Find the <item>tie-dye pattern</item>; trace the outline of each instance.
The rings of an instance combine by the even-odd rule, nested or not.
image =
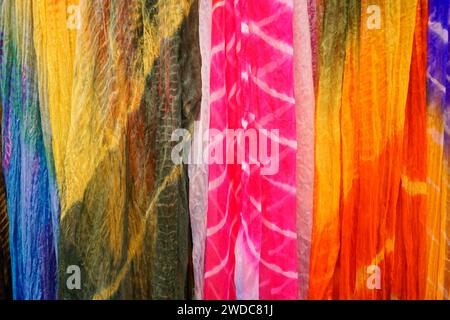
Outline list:
[[[450,270],[449,159],[450,155],[449,32],[450,4],[445,0],[0,0],[0,90],[2,169],[0,180],[0,299],[56,299],[93,299],[450,299]],[[180,141],[173,141],[179,129],[193,139],[188,165],[173,161]],[[265,160],[260,148],[265,144],[271,156],[273,143],[279,143],[279,170],[273,174],[264,174]],[[81,290],[70,290],[68,267],[80,267]],[[243,163],[227,164],[213,162],[223,154],[224,159],[244,150]],[[227,142],[226,129],[239,129],[244,135]],[[258,159],[251,158],[253,135],[256,131]],[[279,136],[269,135],[271,129],[279,129]]]
[[[427,219],[428,251],[426,287],[426,299],[449,299],[450,285],[449,250],[450,246],[448,241],[450,232],[449,225],[450,218],[448,204],[448,174],[449,170],[448,163],[450,152],[450,141],[448,133],[450,126],[449,107],[450,103],[449,98],[449,45],[448,40],[450,9],[448,1],[442,0],[429,0],[428,45],[427,97],[428,132],[428,200]]]
[[[403,165],[402,160],[403,140],[413,40],[416,18],[416,1],[407,0],[391,1],[386,0],[368,1],[345,0],[339,1],[330,0],[323,3],[324,9],[324,20],[321,43],[316,121],[316,175],[313,232],[309,297],[315,299],[391,299],[395,245],[401,245],[395,238],[395,228],[397,220],[399,188],[402,178]],[[373,290],[370,276],[375,272],[380,275],[380,289]],[[380,26],[369,27],[369,19],[373,14],[379,10]]]
[[[2,44],[0,62],[0,77],[2,108],[2,148],[3,170],[7,192],[7,204],[9,219],[13,293],[15,299],[55,299],[57,287],[56,275],[57,269],[56,258],[58,199],[54,197],[56,190],[56,179],[49,172],[47,156],[52,153],[46,151],[41,123],[40,104],[38,90],[37,65],[33,36],[32,2],[28,0],[4,0],[1,7],[0,31],[2,35]]]
[[[299,0],[294,0],[294,46],[295,76],[296,117],[298,149],[297,152],[297,208],[298,268],[299,282],[298,286],[300,299],[306,299],[308,294],[312,224],[313,202],[314,180],[314,134],[315,118],[314,69],[315,63],[313,57],[313,51],[314,41],[309,41],[315,37],[311,31],[315,22],[313,16],[308,14],[316,10],[315,1]]]
[[[249,145],[242,146],[247,155],[242,163],[222,164],[215,162],[216,151],[210,150],[208,209],[206,254],[205,259],[205,299],[297,299],[298,275],[296,253],[297,247],[296,224],[296,144],[295,105],[293,82],[293,1],[237,1],[213,1],[211,60],[211,116],[210,127],[221,132],[223,137],[211,133],[211,145],[223,143],[226,129],[256,130],[261,135],[261,129],[279,129],[279,171],[273,175],[263,175],[261,163],[249,161]]]
[[[408,299],[415,300],[425,298],[426,244],[427,189],[427,155],[425,151],[427,147],[426,124],[427,120],[426,111],[427,30],[428,16],[428,0],[419,0],[417,6],[417,12],[410,73],[408,98],[405,113],[405,118],[403,146],[403,164],[395,227],[394,267],[391,278],[392,284],[391,299]]]
[[[200,57],[198,39],[198,5],[196,0],[168,0],[162,1],[80,0],[81,23],[75,54],[71,123],[65,150],[59,261],[59,283],[66,283],[68,266],[75,265],[80,267],[83,279],[81,290],[71,290],[64,285],[59,288],[60,298],[72,299],[181,299],[192,296],[189,286],[188,261],[190,248],[187,176],[186,166],[172,162],[171,153],[177,142],[171,141],[171,134],[178,128],[192,129],[192,122],[197,116],[200,103]]]

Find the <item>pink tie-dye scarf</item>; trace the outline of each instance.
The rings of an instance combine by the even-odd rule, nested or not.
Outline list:
[[[244,132],[256,132],[260,138],[266,134],[268,151],[273,143],[279,145],[278,159],[269,152],[272,161],[278,161],[278,171],[269,173],[265,172],[264,159],[250,159],[251,143],[245,143],[246,161],[231,164],[209,163],[209,184],[204,286],[204,299],[296,299],[298,294],[296,211],[296,153],[297,147],[295,102],[293,83],[293,0],[214,0],[212,10],[210,128],[225,134],[226,129],[240,129]],[[226,158],[232,150],[218,147],[223,141],[218,135],[211,133],[210,162],[221,157],[218,150],[222,150]],[[259,142],[257,147],[259,156],[263,143]],[[274,129],[279,131],[278,136],[269,134]],[[239,141],[238,146],[243,146],[245,142]]]

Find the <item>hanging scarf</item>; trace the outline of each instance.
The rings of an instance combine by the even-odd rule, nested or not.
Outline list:
[[[340,298],[345,299],[391,299],[394,264],[395,229],[397,218],[397,205],[403,168],[402,155],[411,58],[416,18],[416,1],[405,0],[395,1],[328,1],[324,2],[324,19],[321,41],[318,94],[316,117],[316,173],[312,251],[309,298],[318,299]]]
[[[419,0],[417,6],[417,12],[410,73],[408,99],[406,104],[403,149],[403,164],[399,197],[397,207],[394,259],[394,266],[392,278],[393,285],[391,299],[424,299],[426,279],[426,249],[427,181],[427,154],[423,151],[427,149],[426,121],[427,123],[426,108],[427,34],[428,14],[428,0]]]
[[[57,286],[56,275],[56,251],[58,202],[55,196],[56,182],[50,171],[48,164],[52,161],[46,157],[51,153],[45,147],[41,119],[36,60],[33,36],[32,2],[28,0],[3,0],[1,8],[0,31],[2,35],[2,44],[0,62],[0,79],[2,107],[2,147],[3,169],[7,194],[7,206],[9,218],[13,293],[15,299],[55,299]]]
[[[11,263],[10,259],[9,240],[9,228],[7,212],[6,196],[6,192],[4,183],[3,172],[1,172],[0,175],[0,300],[11,299],[12,295],[11,286],[11,269],[10,267]],[[2,47],[2,36],[0,35],[0,52]],[[1,116],[1,107],[2,107],[0,98],[0,118]],[[0,61],[2,56],[1,51],[0,53]]]
[[[193,262],[195,286],[195,298],[199,300],[203,299],[203,286],[204,262],[206,235],[206,225],[208,202],[208,165],[203,154],[207,154],[207,139],[210,117],[209,113],[210,89],[210,69],[211,35],[211,20],[212,0],[199,0],[199,30],[202,65],[201,73],[202,93],[201,110],[197,125],[194,128],[194,132],[192,142],[192,154],[191,159],[192,163],[189,167],[189,206],[191,218],[191,226],[193,246],[192,258]]]
[[[211,97],[210,148],[207,236],[205,261],[204,298],[211,299],[297,299],[298,288],[296,217],[296,127],[293,70],[293,1],[236,1],[213,1],[212,14],[211,74]],[[279,156],[272,153],[272,164],[279,166],[272,173],[267,159],[254,159],[255,136],[261,139],[259,143],[259,157],[263,144],[269,147],[276,143],[279,147]],[[238,130],[245,135],[255,134],[251,143],[244,137],[225,137],[227,130]],[[246,154],[238,161],[239,151]],[[279,130],[279,135],[272,134],[274,129]]]
[[[449,230],[448,197],[448,166],[450,139],[448,134],[450,126],[448,113],[450,104],[448,91],[449,85],[448,79],[449,73],[448,67],[449,51],[448,39],[450,6],[447,1],[429,0],[428,50],[427,98],[428,132],[428,199],[427,220],[428,248],[426,294],[426,299],[449,299],[450,285],[450,265],[448,261],[450,256],[448,241]]]
[[[312,222],[314,181],[314,144],[315,106],[314,73],[315,60],[313,55],[314,41],[314,15],[316,3],[310,0],[294,0],[294,45],[295,77],[296,119],[298,149],[297,154],[297,232],[298,246],[297,250],[299,282],[298,286],[300,299],[307,299],[309,280],[310,256]]]
[[[49,0],[33,1],[33,13],[34,43],[36,48],[41,118],[44,136],[44,142],[49,153],[47,158],[51,160],[49,166],[51,175],[57,178],[59,190],[63,188],[64,173],[63,166],[68,133],[70,126],[72,94],[73,72],[75,45],[77,31],[80,26],[78,0],[59,1]]]
[[[81,0],[80,4],[81,28],[78,34],[72,100],[71,124],[68,136],[64,165],[64,190],[62,202],[59,272],[61,298],[107,299],[182,299],[191,295],[188,286],[188,253],[190,249],[187,178],[186,167],[182,164],[175,164],[170,157],[176,143],[170,140],[175,129],[185,128],[191,130],[193,120],[197,117],[200,101],[200,55],[198,45],[198,10],[196,0],[141,1],[95,1]],[[64,285],[69,275],[66,270],[74,265],[80,267],[82,290],[71,290]]]

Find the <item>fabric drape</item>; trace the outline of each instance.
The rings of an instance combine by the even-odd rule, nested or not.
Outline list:
[[[427,136],[426,125],[427,121],[426,94],[427,47],[428,0],[419,0],[417,4],[417,12],[410,71],[409,88],[405,116],[403,148],[403,165],[397,210],[395,238],[394,263],[393,274],[391,278],[393,283],[391,298],[396,299],[407,299],[416,300],[425,298],[427,238],[426,234],[427,204],[427,153],[423,151],[427,149]]]
[[[192,258],[194,271],[195,293],[195,298],[199,300],[203,299],[203,285],[206,233],[206,226],[208,202],[208,162],[206,158],[208,145],[208,133],[210,117],[210,78],[211,34],[212,0],[199,0],[199,38],[201,53],[201,73],[202,91],[201,110],[194,129],[189,170],[189,204],[191,219],[191,224],[193,247]]]
[[[316,118],[316,172],[313,235],[309,297],[315,299],[391,299],[393,285],[396,238],[395,234],[398,212],[399,186],[402,180],[404,132],[412,49],[416,20],[416,1],[350,1],[324,1],[324,20],[321,38],[318,95]]]
[[[212,299],[296,299],[298,295],[298,275],[296,254],[297,250],[296,219],[296,154],[297,148],[294,88],[293,35],[293,1],[227,1],[213,1],[212,25],[210,101],[211,115],[210,152],[208,206],[204,285],[204,298]],[[272,146],[275,142],[279,148],[278,157],[271,154],[272,164],[279,166],[273,172],[264,172],[270,164],[266,159],[256,159],[251,150],[252,142],[244,143],[249,139],[255,141],[255,135],[264,140],[258,144]],[[246,153],[242,160],[228,158],[236,141],[241,144],[236,149]],[[240,130],[243,135],[255,133],[254,137],[225,137],[227,130]],[[279,135],[273,134],[272,129],[279,129]],[[219,158],[226,153],[228,161]]]
[[[10,259],[9,238],[9,227],[7,211],[6,194],[5,183],[4,185],[3,171],[0,174],[0,300],[8,300],[12,298],[11,277],[11,263]],[[2,38],[0,35],[0,49],[2,46]],[[1,107],[2,109],[1,98],[0,100],[0,117],[1,115]],[[0,58],[1,60],[1,53]]]
[[[71,112],[74,56],[77,32],[80,21],[78,0],[62,0],[58,1],[48,0],[32,1],[33,19],[33,36],[37,59],[38,79],[41,119],[44,136],[44,141],[48,154],[50,173],[58,183],[59,190],[63,188],[64,173],[63,166],[68,134],[70,127]]]
[[[56,274],[57,270],[56,245],[58,234],[57,215],[58,201],[55,197],[56,182],[50,171],[48,164],[52,161],[47,158],[50,153],[46,150],[41,120],[36,51],[33,40],[33,20],[32,1],[26,0],[15,1],[5,0],[1,4],[0,30],[2,47],[0,49],[0,78],[2,109],[2,162],[7,194],[7,207],[9,220],[13,294],[15,299],[55,299],[57,287]]]
[[[80,266],[82,279],[82,290],[70,290],[63,285],[59,287],[60,298],[107,299],[181,299],[191,296],[188,263],[190,249],[187,166],[172,162],[171,153],[176,143],[170,139],[176,129],[184,128],[190,130],[199,110],[201,92],[200,77],[200,57],[198,39],[198,3],[192,0],[134,1],[82,1],[80,3],[81,28],[78,33],[75,55],[71,120],[64,160],[64,189],[62,201],[59,271],[60,283],[64,284],[68,276],[65,272],[70,265]]]
[[[450,8],[447,1],[429,0],[428,46],[427,101],[427,111],[428,173],[427,232],[428,238],[427,249],[426,299],[449,299],[450,282],[449,253],[448,237],[449,233],[448,194],[448,172],[449,142],[448,129],[450,125],[448,120],[449,100],[448,89],[449,85],[448,80],[448,64],[449,52],[448,37]]]
[[[294,70],[296,109],[296,122],[298,147],[297,154],[297,180],[296,184],[297,210],[297,229],[298,249],[297,253],[299,282],[298,286],[300,299],[306,299],[308,294],[311,238],[313,205],[314,177],[314,170],[315,104],[314,71],[315,62],[314,55],[314,26],[316,22],[314,16],[310,14],[316,12],[316,1],[294,0],[294,56],[295,66]]]

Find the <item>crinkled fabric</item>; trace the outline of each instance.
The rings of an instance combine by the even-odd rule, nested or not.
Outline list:
[[[208,164],[204,156],[207,152],[208,144],[207,138],[210,118],[210,71],[211,49],[211,32],[212,0],[199,0],[199,31],[201,55],[201,60],[202,98],[200,115],[194,128],[191,153],[191,163],[189,167],[189,203],[193,246],[192,255],[195,286],[195,298],[199,300],[203,299],[203,284],[205,251],[206,233],[206,226],[208,202]]]
[[[298,295],[297,243],[296,222],[296,161],[297,141],[294,89],[293,32],[293,0],[277,1],[263,0],[253,1],[213,0],[210,99],[211,114],[210,153],[206,254],[205,258],[204,293],[205,299],[296,299]],[[254,150],[250,152],[251,146],[257,145],[255,136],[259,137],[259,156],[264,155],[261,146],[279,147],[279,153],[268,153],[272,156],[255,159]],[[224,138],[227,129],[238,130],[245,134],[253,131],[253,142],[243,143],[248,138]],[[241,153],[241,161],[232,150],[236,142]],[[279,165],[272,173],[271,165]],[[279,130],[278,136],[272,130]]]
[[[80,267],[82,278],[82,290],[71,290],[63,285],[59,287],[60,298],[71,299],[182,299],[191,296],[188,262],[190,249],[187,166],[172,161],[172,150],[178,142],[170,140],[175,129],[192,130],[192,121],[197,118],[201,98],[198,17],[197,0],[141,1],[95,1],[81,0],[80,5],[81,27],[78,34],[73,85],[71,123],[65,151],[59,260],[59,278],[61,284],[66,284],[68,267],[74,265]]]
[[[10,259],[9,238],[9,226],[7,213],[6,194],[5,186],[4,182],[3,173],[2,171],[0,174],[0,300],[8,300],[12,298],[11,277],[11,263]],[[0,35],[0,51],[2,46],[2,38]],[[0,98],[0,116],[1,114],[1,100]],[[1,52],[0,55],[1,58]]]
[[[450,274],[448,237],[450,233],[449,223],[450,219],[448,207],[449,192],[448,187],[448,164],[450,152],[450,142],[449,131],[450,127],[449,114],[450,110],[449,85],[449,45],[448,40],[450,7],[448,1],[429,0],[428,46],[427,101],[427,117],[428,147],[427,151],[428,159],[428,195],[427,218],[428,249],[426,283],[426,299],[449,299],[450,285]]]
[[[316,165],[314,214],[309,297],[313,299],[389,299],[393,297],[395,270],[394,266],[396,245],[404,245],[396,239],[396,226],[398,222],[398,205],[401,183],[408,182],[402,175],[405,164],[403,157],[405,121],[412,51],[417,11],[417,1],[406,0],[394,1],[381,0],[373,1],[330,1],[323,2],[324,20],[321,36],[318,96],[316,115]]]
[[[33,38],[33,25],[32,2],[28,0],[20,0],[16,1],[4,0],[1,7],[0,31],[1,35],[0,78],[2,109],[2,148],[3,170],[7,194],[7,205],[9,221],[13,295],[15,299],[55,299],[57,291],[56,243],[58,228],[56,217],[59,205],[56,195],[56,181],[50,172],[48,164],[53,160],[47,158],[51,153],[45,147],[41,118],[37,71],[37,63]]]
[[[395,230],[394,266],[392,280],[393,284],[391,298],[416,300],[425,298],[427,237],[426,232],[427,200],[427,155],[424,151],[427,147],[427,136],[426,125],[427,121],[426,92],[427,46],[428,0],[419,0],[417,6],[417,12],[410,71],[409,88],[405,116],[403,147],[404,156],[396,219]]]
[[[57,180],[59,189],[63,189],[64,171],[63,165],[68,134],[70,127],[72,95],[74,57],[77,32],[79,27],[78,0],[44,0],[40,1],[32,1],[33,7],[33,34],[37,63],[40,106],[42,127],[51,177]],[[59,220],[59,214],[55,219]],[[59,197],[59,193],[55,196]]]
[[[311,12],[315,12],[315,1],[294,0],[294,38],[295,86],[297,141],[298,145],[297,156],[297,229],[298,249],[297,253],[299,282],[299,299],[306,299],[308,294],[310,261],[310,255],[312,224],[314,180],[314,144],[315,108],[314,69],[315,65],[313,51],[314,41],[311,31],[315,22]]]

